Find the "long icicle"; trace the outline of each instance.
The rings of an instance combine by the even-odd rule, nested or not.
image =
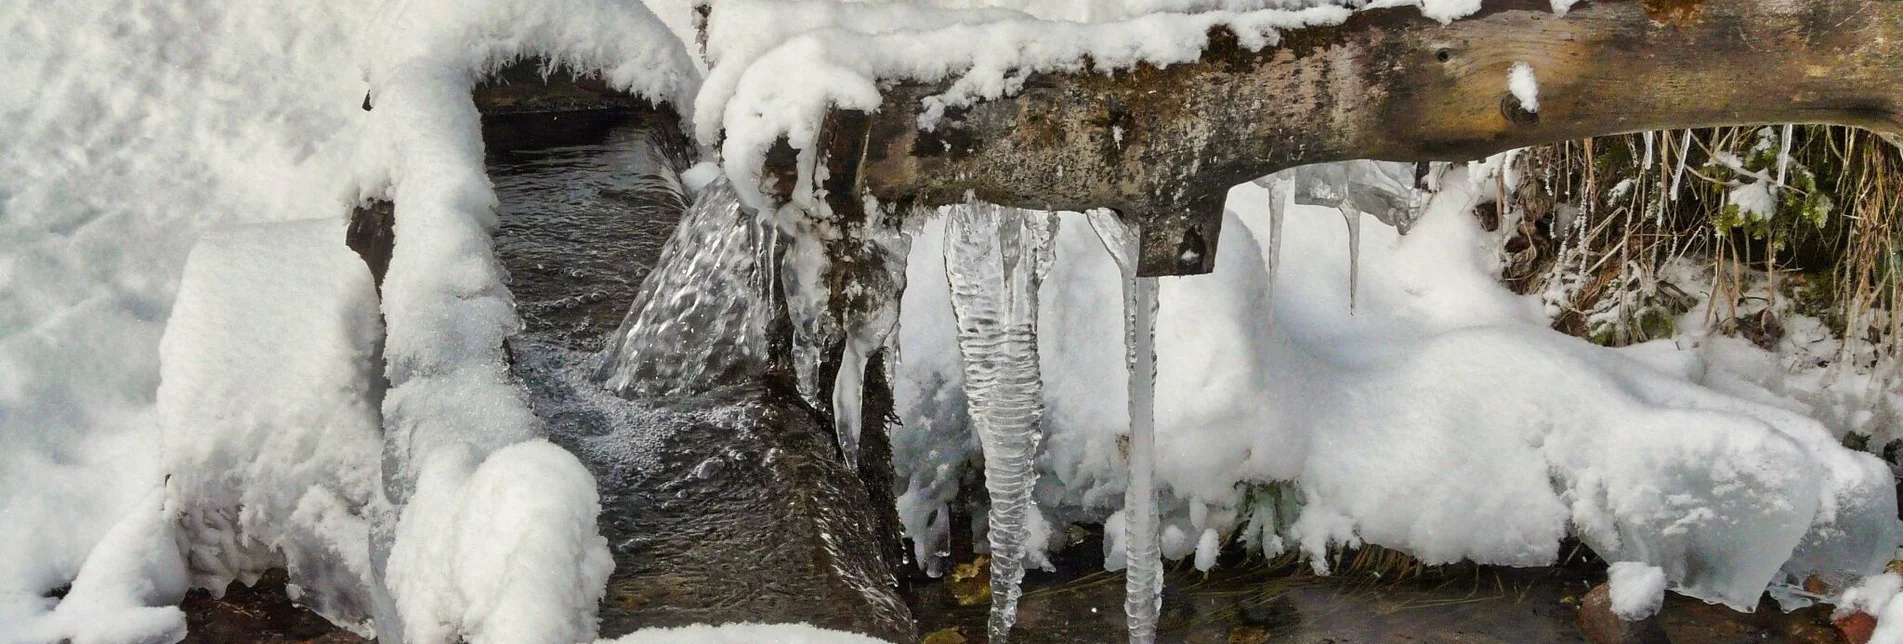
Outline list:
[[[1163,570],[1160,550],[1159,519],[1154,478],[1154,398],[1155,360],[1154,331],[1158,300],[1158,279],[1136,276],[1136,233],[1110,210],[1096,210],[1089,213],[1091,225],[1117,263],[1122,274],[1128,368],[1129,412],[1131,421],[1128,482],[1123,512],[1125,529],[1126,579],[1126,613],[1131,644],[1148,644],[1155,641],[1163,583]]]
[[[971,422],[981,442],[990,502],[988,539],[990,547],[992,604],[988,630],[991,642],[1005,643],[1015,620],[1025,550],[1029,536],[1028,514],[1036,511],[1031,494],[1037,477],[1034,462],[1038,447],[1043,404],[1036,332],[1038,288],[1050,265],[1057,222],[1053,213],[1012,210],[983,203],[951,207],[945,260],[951,291]]]
[[[1359,266],[1359,254],[1361,213],[1352,207],[1345,204],[1339,208],[1347,227],[1348,239],[1349,269],[1349,312],[1352,316],[1357,310]]]

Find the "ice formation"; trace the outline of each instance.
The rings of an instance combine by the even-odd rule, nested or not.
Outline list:
[[[1126,607],[1130,642],[1154,642],[1160,612],[1163,577],[1156,489],[1154,481],[1155,451],[1155,317],[1158,305],[1156,277],[1137,277],[1137,232],[1120,220],[1113,211],[1097,210],[1088,213],[1090,224],[1117,265],[1122,285],[1129,402],[1129,477],[1123,506],[1126,584]]]
[[[992,641],[1005,642],[1016,617],[1018,595],[1030,533],[1028,514],[1036,511],[1031,494],[1038,478],[1034,463],[1038,453],[1043,407],[1037,338],[1039,285],[1053,260],[1052,242],[1058,226],[1055,215],[974,203],[950,208],[944,258],[956,319],[958,348],[963,359],[964,387],[972,429],[982,445],[990,504],[988,530],[991,561],[992,610],[988,630]]]

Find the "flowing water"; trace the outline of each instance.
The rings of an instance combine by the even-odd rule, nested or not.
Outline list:
[[[744,261],[699,269],[674,264],[675,279],[642,283],[658,264],[695,261],[702,244],[726,244],[736,252],[714,256],[748,259],[766,231],[740,217],[730,191],[704,190],[678,240],[670,242],[689,210],[678,175],[688,159],[672,132],[627,124],[588,141],[493,150],[488,164],[501,206],[496,246],[526,328],[509,342],[513,364],[552,440],[576,453],[597,477],[602,498],[601,528],[617,563],[601,611],[603,637],[623,634],[639,627],[734,621],[792,621],[908,640],[913,624],[879,551],[878,523],[859,479],[840,461],[824,418],[769,375],[720,368],[749,361],[745,348],[726,343],[735,327],[755,323],[746,302],[762,284]],[[685,396],[670,382],[726,383]],[[599,378],[621,372],[628,366],[618,397]],[[618,364],[602,360],[608,354],[636,357]],[[609,351],[632,342],[636,351]]]

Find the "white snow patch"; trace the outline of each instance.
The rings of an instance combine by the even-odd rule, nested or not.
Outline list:
[[[98,541],[68,593],[51,614],[37,619],[0,621],[0,642],[59,642],[69,640],[75,644],[112,644],[179,641],[186,633],[185,615],[175,604],[183,600],[188,582],[183,556],[173,535],[178,511],[166,502],[167,492],[154,485],[129,513]]]
[[[1656,614],[1662,606],[1667,583],[1664,571],[1659,567],[1639,562],[1624,561],[1612,563],[1609,568],[1609,592],[1612,610],[1621,620],[1638,621]]]
[[[479,460],[469,449],[435,454],[425,463],[415,497],[404,511],[388,566],[388,583],[402,614],[407,642],[435,643],[461,640],[476,644],[528,642],[566,643],[592,640],[596,632],[595,612],[614,564],[605,540],[595,527],[600,508],[593,477],[567,451],[539,439],[504,447]]]
[[[169,491],[181,514],[183,543],[189,546],[193,585],[221,594],[235,579],[249,583],[270,567],[289,567],[290,581],[304,590],[303,602],[338,623],[367,636],[372,602],[366,512],[385,512],[377,478],[382,444],[373,394],[381,328],[372,278],[362,259],[344,245],[344,227],[338,219],[225,228],[207,235],[192,252],[160,350],[163,378],[157,394]]]
[[[1534,71],[1528,63],[1521,61],[1513,63],[1508,73],[1507,86],[1510,93],[1519,101],[1522,108],[1529,112],[1537,113],[1539,109],[1538,95],[1539,87]]]

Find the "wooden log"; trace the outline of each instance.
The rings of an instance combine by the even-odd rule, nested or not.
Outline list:
[[[947,84],[899,83],[888,89],[879,113],[834,112],[821,139],[829,170],[828,203],[844,220],[863,219],[861,196],[869,194],[886,203],[925,206],[961,202],[968,190],[984,201],[1020,207],[1077,210],[1108,206],[1134,221],[1142,231],[1141,275],[1195,274],[1210,271],[1227,189],[1291,166],[1359,158],[1399,161],[1467,161],[1512,148],[1635,131],[1793,122],[1843,124],[1892,133],[1903,131],[1903,0],[1620,0],[1582,3],[1560,17],[1546,0],[1490,0],[1480,13],[1444,26],[1407,7],[1357,12],[1342,25],[1286,32],[1277,46],[1248,52],[1226,28],[1213,29],[1205,53],[1197,63],[1096,72],[1030,74],[1019,94],[950,112],[931,133],[917,129],[921,99],[945,91]],[[1538,111],[1524,110],[1507,88],[1509,68],[1529,64],[1538,80]]]

